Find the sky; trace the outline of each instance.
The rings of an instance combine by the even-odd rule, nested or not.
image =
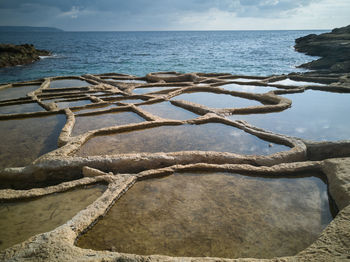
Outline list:
[[[350,0],[0,0],[0,26],[24,26],[43,26],[56,27],[68,31],[142,31],[165,30],[282,30],[305,29],[329,29],[350,25]]]

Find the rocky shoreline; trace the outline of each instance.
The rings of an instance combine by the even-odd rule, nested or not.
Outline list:
[[[350,72],[350,25],[348,26],[334,29],[329,33],[325,33],[320,35],[312,34],[299,38],[295,40],[296,44],[295,47],[296,51],[304,53],[308,55],[315,56],[320,56],[321,58],[308,63],[303,64],[298,67],[334,73],[346,73]]]
[[[51,55],[51,52],[44,50],[40,50],[35,48],[34,45],[30,44],[17,45],[11,44],[0,44],[0,68],[5,67],[28,64],[31,63],[40,59],[40,56],[47,56]]]

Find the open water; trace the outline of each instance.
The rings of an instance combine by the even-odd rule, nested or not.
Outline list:
[[[194,72],[224,72],[236,74],[255,75],[267,75],[302,71],[294,67],[316,58],[296,52],[293,47],[296,38],[313,33],[319,34],[326,31],[170,31],[172,32],[163,31],[159,32],[26,32],[22,33],[14,32],[5,32],[0,34],[0,42],[17,44],[32,43],[39,49],[44,49],[52,51],[54,55],[29,65],[0,69],[0,83],[35,79],[44,77],[60,75],[79,75],[89,73],[93,74],[111,72],[125,73],[142,76],[150,72],[163,71]]]

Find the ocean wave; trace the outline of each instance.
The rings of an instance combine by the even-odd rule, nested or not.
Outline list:
[[[40,59],[49,59],[47,58],[51,59],[56,58],[60,58],[60,56],[56,54],[51,54],[53,55],[45,56],[39,56]]]

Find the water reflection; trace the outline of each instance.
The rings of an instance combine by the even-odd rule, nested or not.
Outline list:
[[[51,151],[57,148],[57,141],[60,133],[65,123],[66,119],[65,115],[60,114],[58,115],[53,115],[45,117],[39,117],[22,119],[6,120],[0,120],[0,137],[6,138],[0,144],[0,168],[9,167],[15,167],[27,165],[41,155]]]
[[[120,125],[124,125],[132,123],[138,123],[144,121],[144,119],[138,115],[132,112],[118,112],[114,113],[107,113],[99,115],[87,116],[77,116],[75,124],[73,130],[72,135],[78,135],[86,132],[92,130],[107,127]]]
[[[193,119],[198,117],[199,116],[189,111],[173,105],[169,102],[168,101],[166,102],[159,103],[148,105],[140,106],[140,108],[151,113],[151,114],[164,118],[178,120],[184,120]]]
[[[259,101],[242,98],[224,94],[219,94],[207,92],[195,92],[191,93],[185,93],[178,96],[172,98],[172,100],[183,100],[203,105],[208,107],[215,108],[236,108],[243,107],[258,106],[262,104]]]
[[[350,94],[334,93],[308,90],[302,93],[286,95],[284,96],[292,100],[292,107],[279,113],[244,115],[233,115],[229,117],[231,120],[239,119],[247,121],[256,126],[275,132],[312,140],[339,140],[350,139],[350,118],[346,117],[350,111]]]
[[[279,90],[278,89],[270,87],[262,86],[243,85],[233,84],[228,84],[226,85],[220,86],[218,87],[223,88],[230,91],[248,92],[253,93],[264,93],[275,90]]]
[[[107,79],[102,79],[104,80],[117,82],[128,83],[146,84],[148,82],[143,80],[127,79],[121,79],[105,78]]]
[[[91,186],[87,186],[83,189],[78,189],[62,193],[54,194],[35,199],[24,201],[10,202],[0,203],[0,250],[5,249],[15,244],[19,243],[36,234],[49,231],[63,224],[71,218],[78,212],[83,209],[97,199],[102,194],[106,187],[102,185],[95,185]]]
[[[45,111],[45,109],[38,104],[36,103],[27,103],[25,104],[18,104],[14,105],[0,106],[0,114],[14,114],[27,113]]]
[[[83,87],[90,86],[91,84],[85,81],[76,79],[66,79],[62,80],[52,80],[50,83],[50,87],[53,88],[64,88],[79,87]]]
[[[5,100],[16,99],[22,97],[26,97],[28,93],[29,93],[36,90],[36,89],[40,88],[40,85],[27,85],[23,86],[18,86],[10,88],[8,88],[0,90],[0,100]]]
[[[244,154],[270,154],[289,149],[289,147],[284,146],[267,142],[236,128],[222,124],[214,123],[207,123],[209,124],[195,125],[164,126],[105,136],[97,136],[91,139],[78,150],[77,155],[81,156],[113,154],[132,153],[148,152],[152,153],[157,152],[169,152],[198,150],[209,151],[228,152]]]
[[[148,93],[161,91],[171,89],[178,88],[180,87],[175,87],[166,86],[162,87],[155,87],[139,88],[135,88],[133,91],[133,93],[138,94],[144,94]]]
[[[277,256],[285,256],[294,255],[311,244],[332,219],[330,210],[326,184],[320,179],[316,177],[276,178],[261,178],[225,173],[181,173],[158,179],[151,179],[138,182],[125,194],[99,222],[78,241],[79,247],[101,250],[114,250],[120,252],[141,254],[145,255],[158,254],[176,256],[205,256],[235,258],[242,257],[269,258]]]
[[[295,81],[288,78],[286,78],[286,79],[274,82],[269,83],[271,84],[288,85],[293,86],[297,86],[314,85],[324,85],[324,84],[312,82],[299,81]]]
[[[60,102],[56,102],[56,104],[57,104],[59,108],[63,109],[63,108],[83,106],[89,104],[93,103],[90,101],[92,100],[86,99],[82,100],[70,101]]]

